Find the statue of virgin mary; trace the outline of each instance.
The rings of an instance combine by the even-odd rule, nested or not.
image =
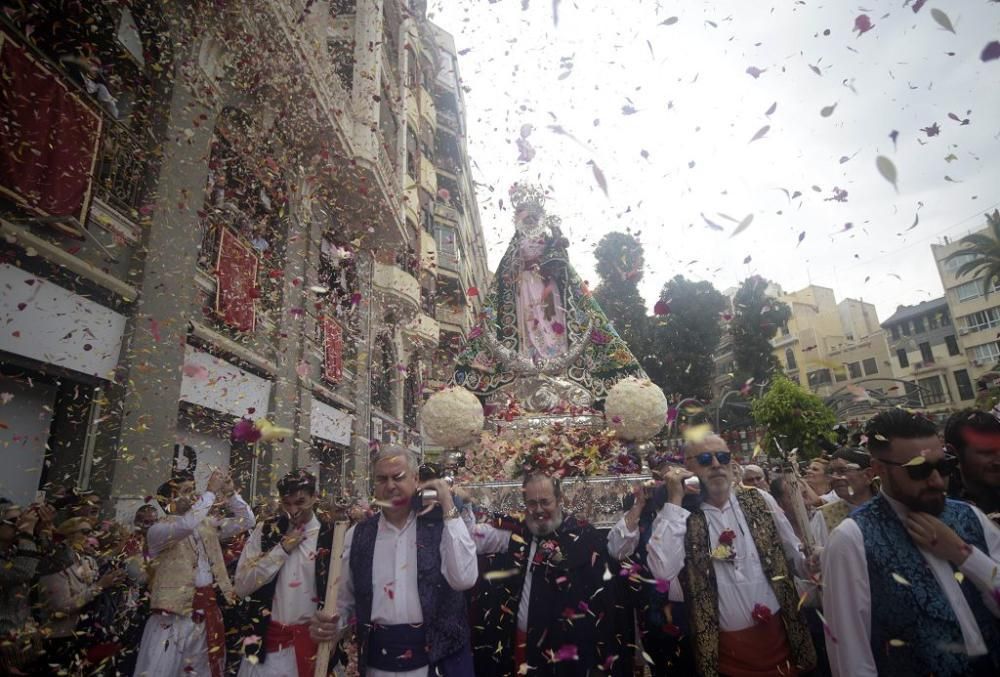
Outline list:
[[[569,242],[562,234],[558,217],[545,215],[545,193],[537,187],[515,184],[510,191],[516,231],[496,271],[481,317],[459,357],[453,380],[491,403],[512,394],[532,412],[563,404],[575,406],[598,406],[616,381],[630,375],[644,376],[641,367],[570,264],[567,251]]]

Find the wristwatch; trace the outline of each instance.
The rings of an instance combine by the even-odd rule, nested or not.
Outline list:
[[[451,509],[443,514],[443,519],[448,520],[457,518],[461,515],[459,510],[455,505]]]

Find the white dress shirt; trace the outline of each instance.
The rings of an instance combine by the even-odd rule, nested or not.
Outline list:
[[[150,559],[154,558],[170,546],[186,538],[191,538],[198,556],[195,583],[195,587],[205,587],[213,585],[214,580],[209,559],[200,535],[197,528],[206,519],[211,508],[215,501],[215,493],[206,490],[202,495],[186,513],[177,520],[161,521],[151,526],[147,533],[147,543]],[[250,507],[238,494],[234,494],[227,503],[235,517],[218,520],[213,519],[212,524],[218,528],[220,541],[230,538],[254,527],[255,518]]]
[[[874,677],[878,674],[870,643],[871,625],[871,597],[869,576],[863,536],[856,522],[848,516],[832,533],[823,555],[823,577],[824,585],[823,606],[828,628],[826,643],[833,675]],[[958,570],[982,591],[984,601],[994,616],[1000,616],[1000,612],[993,598],[993,592],[1000,583],[995,572],[1000,564],[1000,531],[978,508],[972,507],[983,528],[989,553],[984,553],[975,548]],[[987,647],[950,563],[921,549],[921,553],[942,589],[958,620],[968,655],[977,656],[987,653]],[[904,520],[910,511],[906,506],[883,494],[900,519]]]
[[[708,525],[710,550],[717,547],[720,534],[727,529],[737,534],[731,548],[735,551],[735,562],[713,560],[717,584],[720,630],[728,632],[742,630],[755,624],[752,614],[755,604],[763,604],[776,613],[780,607],[770,581],[764,571],[749,526],[735,495],[731,495],[730,500],[719,509],[704,501],[701,507]],[[684,544],[689,511],[669,502],[660,511],[653,523],[653,532],[647,547],[647,563],[654,577],[660,580],[675,580],[684,566],[686,554]],[[808,576],[800,542],[788,520],[771,495],[756,489],[768,507],[773,517],[785,556],[794,563],[794,570],[802,577]]]
[[[372,568],[373,598],[370,621],[384,625],[419,624],[424,621],[419,597],[417,575],[417,526],[415,513],[411,513],[402,528],[395,527],[383,515],[379,519]],[[478,577],[478,566],[475,546],[465,524],[459,519],[445,519],[440,547],[441,572],[451,589],[460,591],[472,588]],[[355,527],[346,533],[341,578],[337,606],[342,625],[346,625],[355,615],[355,593],[350,567],[350,553]],[[372,677],[427,677],[427,667],[405,672],[386,672],[369,667],[366,673]]]
[[[234,591],[241,597],[247,597],[277,576],[277,581],[271,609],[271,619],[284,625],[308,623],[317,609],[317,601],[326,591],[317,591],[315,579],[316,566],[315,562],[317,542],[320,526],[319,521],[314,514],[306,525],[304,538],[291,553],[286,552],[280,542],[267,553],[261,553],[261,537],[264,524],[258,525],[249,538],[241,554],[234,581]]]
[[[629,530],[626,523],[626,518],[623,516],[608,533],[608,551],[612,558],[620,561],[632,557],[640,540],[640,529]],[[668,579],[669,586],[668,591],[668,600],[674,602],[684,602],[683,591],[680,582],[676,579]],[[647,545],[647,553],[649,549]]]

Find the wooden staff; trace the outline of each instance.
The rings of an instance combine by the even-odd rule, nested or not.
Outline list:
[[[813,541],[807,511],[799,484],[801,478],[797,472],[795,459],[792,454],[785,454],[780,445],[775,438],[774,442],[779,451],[785,458],[786,463],[784,473],[785,481],[793,489],[791,499],[793,511],[793,517],[798,525],[802,544],[807,555],[813,551]]]
[[[337,521],[334,525],[331,557],[325,594],[324,611],[329,614],[336,612],[337,599],[342,568],[342,559],[345,537],[349,522],[343,521]],[[333,647],[332,642],[326,641],[318,644],[314,677],[327,677],[330,657]]]

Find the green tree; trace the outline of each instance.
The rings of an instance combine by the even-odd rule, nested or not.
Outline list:
[[[678,274],[665,284],[660,295],[659,312],[651,321],[651,353],[647,370],[651,379],[666,392],[707,400],[711,398],[714,365],[712,353],[722,337],[723,329],[719,317],[728,307],[727,299],[708,281],[695,282]]]
[[[751,411],[756,424],[767,428],[763,449],[770,456],[782,456],[797,448],[799,458],[814,458],[822,452],[819,443],[821,439],[832,441],[834,437],[832,430],[837,421],[833,412],[819,397],[783,375],[778,375],[766,392],[752,402]]]
[[[771,282],[760,276],[751,276],[742,283],[734,298],[734,313],[731,330],[738,383],[743,383],[752,378],[755,384],[761,384],[780,371],[780,363],[775,356],[770,342],[780,328],[786,324],[791,315],[789,307],[784,303],[767,295],[766,290]]]
[[[970,255],[974,257],[960,266],[956,272],[956,277],[972,276],[974,278],[983,276],[984,297],[989,295],[995,285],[1000,285],[1000,210],[994,210],[993,214],[986,214],[988,234],[974,233],[966,236],[962,240],[965,247],[949,255],[946,259]]]
[[[612,232],[603,236],[595,248],[596,271],[601,280],[593,294],[621,337],[644,367],[648,359],[648,322],[645,303],[638,289],[638,284],[643,275],[644,255],[642,244],[630,233]]]

